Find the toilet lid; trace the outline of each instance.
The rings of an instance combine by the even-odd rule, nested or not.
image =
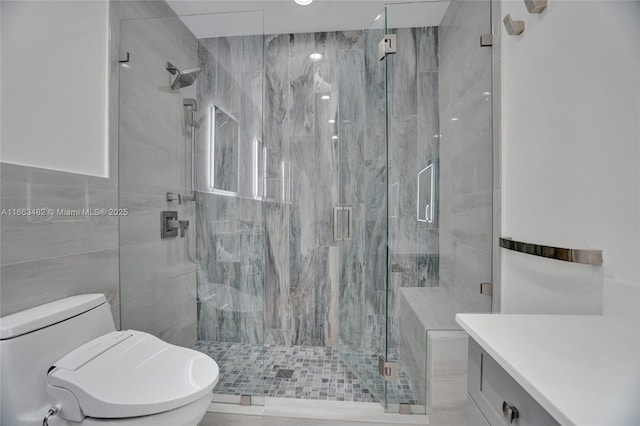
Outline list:
[[[70,353],[54,364],[55,368],[49,374],[48,381],[50,386],[66,389],[76,398],[84,415],[89,417],[110,418],[134,417],[159,413],[180,407],[199,399],[209,393],[218,381],[219,371],[217,363],[208,356],[199,352],[169,344],[147,333],[130,330],[109,333],[89,342]]]

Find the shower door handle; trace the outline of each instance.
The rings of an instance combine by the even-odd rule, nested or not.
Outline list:
[[[353,220],[352,216],[353,208],[351,207],[338,206],[334,206],[333,211],[333,221],[334,241],[338,242],[343,241],[351,240],[353,236]],[[341,215],[342,217],[342,224],[346,220],[346,234],[344,231],[344,226],[340,227],[341,221]],[[346,215],[346,219],[344,217]]]

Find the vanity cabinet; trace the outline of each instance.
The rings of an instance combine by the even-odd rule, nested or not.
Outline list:
[[[560,424],[523,389],[496,361],[481,348],[475,340],[469,339],[468,372],[468,391],[467,420],[469,426],[506,426],[510,425],[527,426],[543,426]]]

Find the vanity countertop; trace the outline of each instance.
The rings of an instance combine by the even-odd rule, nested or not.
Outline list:
[[[552,315],[457,314],[456,320],[464,330],[552,416],[563,425],[592,425],[597,426],[640,425],[640,331],[606,316]]]

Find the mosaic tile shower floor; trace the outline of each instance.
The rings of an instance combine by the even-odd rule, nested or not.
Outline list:
[[[279,346],[267,346],[220,342],[198,341],[194,348],[213,357],[220,367],[220,380],[213,393],[238,395],[242,394],[304,399],[330,400],[364,402],[379,402],[384,396],[384,382],[377,372],[378,364],[377,354],[357,349],[342,350],[326,347]],[[405,374],[399,364],[397,382],[387,382],[388,402],[416,404],[416,399]],[[280,378],[275,375],[281,368],[294,370],[292,378]],[[347,359],[358,375],[342,360]]]

